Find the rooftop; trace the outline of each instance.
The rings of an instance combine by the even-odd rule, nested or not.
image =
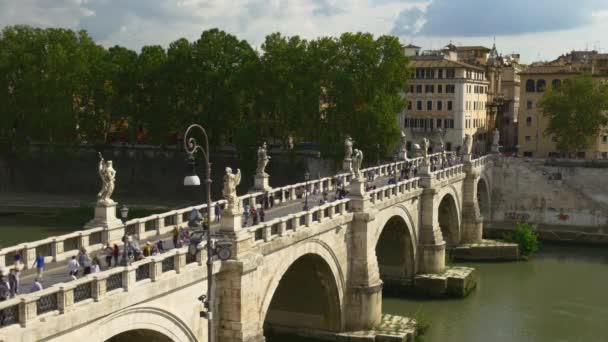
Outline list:
[[[455,48],[459,51],[472,50],[481,50],[487,52],[491,51],[491,49],[483,46],[459,46]]]
[[[404,47],[406,48],[416,48],[420,49],[421,47],[413,45],[414,44],[408,44],[408,45]]]
[[[438,57],[434,56],[416,56],[411,59],[411,64],[413,67],[426,68],[436,67],[451,68],[465,68],[474,69],[480,71],[485,71],[485,69],[480,67],[461,62],[453,61]]]

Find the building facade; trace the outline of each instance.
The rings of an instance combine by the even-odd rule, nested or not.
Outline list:
[[[555,136],[544,134],[550,120],[541,111],[539,103],[547,88],[558,86],[567,79],[585,73],[589,73],[599,80],[608,80],[608,54],[600,54],[595,51],[573,51],[567,55],[563,55],[551,62],[545,63],[539,63],[532,65],[524,71],[519,73],[522,85],[520,92],[521,107],[519,112],[518,135],[518,150],[523,156],[541,158],[563,157],[557,146]],[[596,159],[608,159],[608,129],[603,128],[592,144],[588,149],[577,151],[576,158],[589,160]]]
[[[465,135],[469,134],[474,138],[473,153],[485,153],[487,149],[486,140],[491,136],[488,132],[486,110],[487,94],[489,83],[486,79],[485,69],[480,67],[457,61],[456,54],[443,51],[436,51],[420,53],[416,51],[410,56],[413,73],[409,86],[404,95],[407,100],[406,110],[398,115],[399,124],[407,135],[408,149],[414,144],[420,144],[423,138],[428,138],[431,142],[431,149],[434,153],[443,149],[450,151],[460,151]]]

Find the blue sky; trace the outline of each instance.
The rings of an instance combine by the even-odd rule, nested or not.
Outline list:
[[[608,53],[608,0],[353,0],[0,0],[0,26],[23,24],[44,27],[56,26],[88,30],[95,39],[107,47],[118,44],[138,50],[144,45],[159,44],[164,46],[181,37],[196,40],[202,30],[217,27],[247,40],[254,46],[259,46],[267,33],[279,31],[288,35],[298,35],[309,38],[327,35],[337,35],[346,31],[365,31],[377,34],[393,34],[399,36],[403,43],[412,43],[427,48],[440,48],[451,41],[457,45],[491,45],[495,35],[498,49],[503,53],[520,52],[524,62],[552,59],[573,49],[599,49]]]

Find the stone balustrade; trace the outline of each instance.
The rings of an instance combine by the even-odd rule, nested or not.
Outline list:
[[[417,177],[399,182],[395,184],[388,185],[369,191],[368,194],[370,197],[370,201],[372,204],[376,204],[380,203],[385,200],[389,199],[393,197],[402,195],[421,188],[420,180],[421,179]]]
[[[303,228],[307,228],[313,225],[333,218],[348,213],[350,209],[348,198],[328,203],[303,211],[257,224],[257,225],[245,228],[250,234],[250,238],[257,244],[270,241],[275,238],[287,235]]]
[[[41,291],[22,295],[0,303],[0,328],[16,324],[26,327],[29,323],[47,316],[60,315],[81,305],[85,305],[89,303],[103,301],[106,296],[111,293],[134,291],[137,287],[147,283],[154,282],[162,276],[179,273],[188,264],[198,260],[197,266],[204,265],[205,252],[199,251],[196,258],[187,258],[187,247],[176,249],[157,256],[148,257],[125,267],[117,267],[98,273],[90,274],[79,279],[65,283],[59,283]]]
[[[134,236],[138,239],[148,239],[170,233],[174,227],[186,227],[189,215],[193,209],[205,213],[207,205],[202,204],[145,217],[128,220],[125,226],[110,227],[110,229],[99,227],[48,238],[42,240],[20,244],[15,246],[0,249],[0,267],[11,265],[15,254],[21,254],[25,268],[31,268],[38,253],[45,257],[45,262],[59,262],[68,259],[77,254],[79,248],[85,247],[89,253],[101,250],[106,242],[117,242],[108,236],[121,237],[126,234]],[[221,207],[225,206],[226,200],[217,201]],[[211,210],[212,221],[214,217],[214,210]]]
[[[471,160],[471,162],[473,165],[473,167],[478,167],[483,166],[490,162],[492,159],[493,155],[485,155]]]
[[[435,178],[435,180],[439,181],[450,178],[457,175],[462,174],[464,171],[464,166],[463,164],[460,164],[453,166],[432,172],[431,171],[431,176]]]

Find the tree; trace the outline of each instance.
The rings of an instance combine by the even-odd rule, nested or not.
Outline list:
[[[559,87],[552,87],[546,90],[544,95],[539,104],[543,113],[550,120],[544,134],[556,136],[558,148],[564,152],[571,153],[588,148],[597,137],[602,127],[608,124],[608,86],[595,81],[591,75],[580,75],[567,80]]]

